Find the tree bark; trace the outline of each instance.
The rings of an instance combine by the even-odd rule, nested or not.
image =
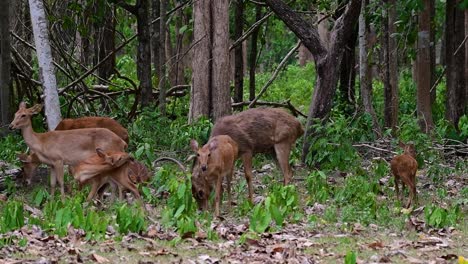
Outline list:
[[[398,59],[398,48],[396,38],[397,33],[395,24],[396,20],[396,7],[397,3],[396,0],[388,0],[388,56],[388,72],[389,76],[388,77],[390,88],[389,94],[390,98],[388,98],[389,102],[388,106],[390,107],[390,114],[388,122],[385,126],[392,128],[393,132],[395,132],[398,125]]]
[[[161,68],[159,54],[160,44],[159,40],[160,36],[160,20],[159,20],[152,24],[152,36],[151,40],[152,44],[152,61],[156,76],[157,76],[158,84],[161,77],[159,75],[161,71],[160,66]],[[160,0],[152,0],[152,20],[153,20],[157,19],[160,15]]]
[[[165,44],[166,46],[166,18],[167,0],[160,0],[160,27],[159,31],[160,33],[159,44],[160,50],[159,48],[160,70],[158,74],[160,78],[159,81],[159,91],[160,89],[159,98],[159,109],[163,117],[166,113],[166,68],[167,70],[166,61],[166,52],[165,54],[166,49]]]
[[[116,24],[115,15],[115,8],[107,5],[108,4],[104,3],[105,12],[104,17],[104,25],[97,25],[98,30],[96,30],[96,41],[98,41],[98,52],[96,61],[99,62],[108,55],[112,53],[112,58],[109,59],[98,68],[98,76],[106,80],[110,78],[114,71],[115,65],[115,53],[112,52],[115,50],[115,28]]]
[[[266,0],[267,4],[273,11],[296,35],[312,53],[314,57],[317,76],[316,83],[309,110],[304,138],[302,161],[304,162],[309,152],[310,144],[309,137],[312,133],[312,127],[317,119],[324,120],[328,115],[332,107],[338,79],[339,71],[339,67],[345,45],[349,40],[352,34],[360,13],[361,0],[350,0],[343,14],[336,21],[331,34],[330,43],[330,48],[327,50],[320,39],[317,28],[312,27],[305,22],[298,13],[295,12],[280,0]]]
[[[371,117],[375,133],[377,137],[381,137],[382,133],[378,121],[375,110],[373,106],[372,93],[372,74],[370,70],[368,58],[371,56],[368,50],[368,39],[367,28],[368,28],[365,16],[365,12],[367,4],[367,0],[362,0],[361,13],[359,17],[359,67],[359,72],[361,93],[362,101],[365,112],[369,114]]]
[[[255,80],[256,69],[258,48],[258,37],[260,30],[260,28],[256,28],[252,33],[251,38],[251,46],[249,58],[249,99],[250,101],[254,100],[256,87]],[[260,5],[256,5],[256,21],[259,21],[262,17],[262,8]]]
[[[213,32],[212,61],[212,95],[213,117],[214,121],[221,117],[231,114],[231,106],[229,80],[229,0],[217,0],[212,2],[212,28]]]
[[[243,101],[243,79],[244,75],[243,62],[243,45],[237,45],[234,50],[234,61],[235,65],[234,76],[234,101],[239,102]],[[243,32],[244,8],[244,4],[243,0],[235,0],[235,21],[234,36],[236,40],[242,36]]]
[[[137,27],[138,37],[137,60],[137,75],[140,82],[141,98],[141,103],[142,107],[147,106],[152,99],[151,67],[151,53],[150,38],[149,17],[149,0],[137,0],[136,6]]]
[[[347,106],[345,110],[347,113],[349,110],[353,110],[355,103],[355,81],[356,73],[355,66],[356,62],[355,57],[355,49],[358,31],[353,29],[354,33],[346,45],[346,48],[344,49],[340,72],[339,88],[341,97],[341,101],[345,103]]]
[[[418,40],[417,63],[417,112],[421,129],[424,133],[428,133],[433,129],[434,125],[432,117],[430,87],[431,89],[431,78],[432,72],[430,54],[430,29],[431,25],[430,8],[430,0],[424,0],[424,9],[420,12],[418,20]]]
[[[39,67],[39,74],[44,90],[44,97],[45,113],[49,130],[54,130],[60,121],[61,119],[60,106],[59,102],[55,72],[52,61],[52,55],[48,33],[47,18],[46,20],[45,12],[42,0],[29,0],[30,12],[37,55]]]
[[[10,89],[11,85],[10,72],[11,61],[10,46],[10,36],[9,32],[10,24],[9,20],[10,14],[10,0],[0,1],[0,135],[3,134],[3,127],[11,122],[11,98]]]
[[[210,85],[211,75],[211,23],[211,9],[210,0],[198,0],[193,3],[194,29],[194,38],[193,42],[195,45],[193,49],[192,70],[192,77],[191,96],[189,118],[189,123],[192,123],[202,116],[208,117],[210,113],[210,105],[211,89]]]

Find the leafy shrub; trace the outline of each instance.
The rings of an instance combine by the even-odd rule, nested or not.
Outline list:
[[[146,228],[145,216],[141,207],[141,206],[136,204],[132,206],[130,206],[125,203],[117,207],[117,213],[116,222],[118,226],[119,233],[123,235],[129,232],[139,233]]]
[[[310,175],[308,176],[306,181],[307,187],[307,191],[310,197],[309,204],[312,204],[316,202],[321,203],[325,202],[330,196],[332,192],[331,188],[327,182],[327,178],[326,174],[322,171],[316,170],[318,171],[312,171]]]
[[[447,209],[445,208],[439,207],[435,205],[427,205],[424,210],[424,214],[426,222],[430,227],[440,228],[444,227],[453,226],[457,223],[457,220],[461,218],[462,214],[459,206],[457,205],[451,207]]]
[[[24,218],[24,214],[23,203],[19,201],[10,201],[5,204],[5,205],[2,212],[2,217],[0,217],[1,221],[0,224],[0,233],[3,233],[20,228],[24,225],[25,221]]]

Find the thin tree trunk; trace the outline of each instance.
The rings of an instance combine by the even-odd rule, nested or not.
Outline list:
[[[116,22],[114,14],[115,14],[115,7],[108,6],[105,3],[104,25],[98,25],[99,30],[97,31],[99,36],[97,36],[98,44],[98,51],[97,62],[101,61],[102,59],[111,54],[112,58],[109,59],[98,68],[98,76],[102,78],[107,80],[112,74],[114,70],[115,66],[115,53],[113,53],[115,46],[115,30]]]
[[[160,20],[159,20],[152,24],[152,36],[151,40],[152,44],[152,61],[154,69],[155,74],[157,77],[158,83],[161,78],[160,74],[161,70],[161,66],[160,62],[161,62],[159,55],[160,45]],[[152,20],[153,20],[157,19],[160,15],[160,0],[152,0]]]
[[[468,98],[466,96],[466,84],[468,76],[465,73],[465,49],[462,47],[460,47],[465,38],[465,19],[464,17],[465,11],[458,6],[456,9],[456,17],[455,34],[456,44],[455,49],[460,48],[458,52],[455,56],[455,68],[457,72],[457,82],[456,80],[457,88],[457,95],[458,99],[457,106],[457,117],[454,121],[455,128],[458,128],[458,124],[460,117],[468,112],[464,111],[467,110],[466,107]]]
[[[365,17],[365,12],[367,4],[367,0],[363,0],[361,7],[361,13],[359,17],[359,66],[360,64],[359,70],[360,84],[362,101],[365,112],[369,114],[371,117],[375,133],[377,137],[381,137],[382,133],[378,121],[372,102],[372,78],[371,73],[368,62],[368,57],[370,57],[370,54],[368,54],[368,44],[367,23]]]
[[[231,114],[231,106],[229,80],[229,0],[217,0],[212,2],[212,19],[213,44],[212,51],[213,49],[212,62],[212,95],[213,117],[215,121],[219,118]]]
[[[467,99],[468,101],[468,41],[466,41],[465,44],[465,67],[464,65],[465,73],[465,83],[464,94],[462,103],[461,107],[462,113],[467,111],[468,104]],[[468,35],[468,9],[465,9],[464,16],[465,22],[464,20],[465,32],[465,39]]]
[[[160,68],[161,72],[159,74],[160,78],[159,87],[159,108],[162,115],[166,114],[166,74],[167,67],[166,62],[166,18],[167,0],[161,0],[160,5],[160,47],[159,52],[160,64]]]
[[[396,36],[397,35],[395,21],[396,23],[396,0],[389,0],[388,5],[388,68],[389,98],[387,98],[388,102],[389,103],[385,105],[389,108],[389,113],[388,120],[386,117],[386,127],[390,127],[395,134],[398,123],[398,111],[399,107],[398,90],[398,54]]]
[[[430,81],[431,87],[432,87],[436,80],[436,42],[435,38],[436,28],[435,29],[436,24],[435,22],[431,22],[430,27],[430,58],[431,76]],[[433,21],[435,20],[436,13],[435,12],[435,0],[430,0],[430,16]],[[435,104],[436,96],[436,89],[432,89],[430,92],[431,98],[431,105]]]
[[[137,72],[138,78],[140,82],[141,96],[141,106],[147,106],[152,99],[151,67],[151,53],[150,38],[149,17],[149,0],[138,0],[136,6],[137,25],[138,37],[137,62]]]
[[[428,133],[432,130],[434,125],[432,117],[430,87],[431,89],[431,78],[432,72],[430,57],[430,26],[431,22],[430,11],[430,0],[424,0],[424,9],[420,12],[418,20],[418,33],[417,72],[418,77],[417,88],[417,111],[419,120],[419,124],[423,132]]]
[[[339,88],[342,102],[343,102],[347,105],[346,110],[347,111],[354,109],[355,99],[355,78],[356,74],[355,67],[356,62],[355,59],[355,49],[358,32],[356,28],[356,30],[352,30],[355,32],[349,40],[343,53],[343,57],[341,65],[340,74]]]
[[[237,45],[234,50],[234,61],[235,65],[234,76],[234,101],[239,102],[243,101],[243,79],[244,75],[243,62],[243,45]],[[235,5],[235,21],[234,36],[236,40],[242,36],[243,32],[244,8],[244,4],[243,0],[236,0]]]
[[[193,43],[196,43],[193,49],[192,70],[192,77],[191,96],[189,118],[189,123],[192,123],[202,116],[208,117],[210,113],[211,83],[211,31],[210,33],[211,25],[211,9],[210,0],[198,0],[193,3],[194,29],[194,36]]]
[[[260,28],[256,28],[252,33],[251,38],[251,46],[249,58],[249,99],[250,101],[254,100],[255,96],[255,91],[256,87],[255,82],[256,67],[258,48],[258,42],[257,44]],[[262,7],[260,5],[256,5],[256,21],[259,21],[262,17],[262,10],[261,12]]]
[[[9,35],[10,21],[9,23],[10,0],[4,0],[0,2],[0,134],[4,133],[3,132],[3,126],[8,124],[11,120],[11,98],[10,89],[11,85],[10,72],[11,61],[10,46],[10,33]]]
[[[42,0],[29,0],[30,11],[34,36],[39,68],[39,75],[40,75],[44,90],[44,97],[45,113],[47,120],[48,129],[53,131],[61,119],[60,106],[59,102],[55,72],[52,61],[52,55],[48,33],[47,21]]]

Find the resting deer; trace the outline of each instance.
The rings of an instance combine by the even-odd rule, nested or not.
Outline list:
[[[119,199],[123,198],[122,192],[123,188],[127,189],[134,193],[135,198],[140,199],[140,195],[134,183],[129,179],[129,169],[130,163],[133,159],[127,153],[119,151],[104,151],[101,149],[97,148],[96,153],[74,167],[73,177],[81,184],[91,182],[91,190],[87,198],[88,201],[94,198],[100,188],[105,184],[109,182],[113,182],[119,186]]]
[[[199,205],[203,210],[207,210],[209,196],[215,185],[215,216],[219,216],[220,212],[220,207],[222,196],[222,182],[225,177],[227,181],[228,203],[229,208],[231,205],[231,182],[234,169],[234,162],[237,158],[238,148],[236,143],[229,136],[223,135],[213,137],[200,149],[197,140],[191,140],[191,148],[197,155],[192,172],[192,193]]]
[[[258,108],[244,111],[234,115],[224,117],[218,120],[212,130],[211,137],[222,135],[228,135],[237,143],[240,157],[243,163],[247,182],[249,190],[249,199],[253,202],[252,175],[252,157],[257,153],[271,153],[275,154],[284,177],[284,185],[289,184],[292,178],[292,171],[289,164],[289,156],[292,148],[297,140],[304,132],[301,124],[291,115],[281,109],[269,108]]]
[[[51,167],[51,193],[54,194],[57,180],[59,183],[62,197],[64,197],[63,169],[64,165],[69,165],[73,166],[93,155],[97,147],[107,151],[111,150],[123,152],[127,145],[122,139],[108,129],[100,128],[90,128],[60,131],[52,131],[44,133],[35,133],[32,128],[31,120],[31,116],[40,112],[42,105],[36,105],[30,108],[26,108],[26,103],[22,102],[13,120],[10,125],[10,129],[21,129],[25,142],[41,163],[45,163]]]
[[[395,188],[397,196],[397,199],[400,199],[399,182],[403,181],[402,188],[404,192],[405,183],[409,188],[410,196],[406,205],[407,209],[415,199],[417,204],[416,179],[416,174],[418,166],[416,159],[416,153],[414,144],[404,144],[400,141],[399,144],[404,150],[404,154],[395,156],[390,162],[392,174],[393,174],[395,178]]]
[[[74,129],[89,128],[106,128],[113,132],[128,144],[129,143],[129,139],[127,130],[115,120],[111,118],[107,117],[82,117],[75,119],[64,119],[59,123],[55,129],[55,131],[68,130]],[[28,155],[24,153],[18,155],[18,159],[21,161],[23,168],[23,175],[24,181],[27,185],[31,184],[32,178],[36,169],[40,164],[40,162],[36,155],[32,152]]]

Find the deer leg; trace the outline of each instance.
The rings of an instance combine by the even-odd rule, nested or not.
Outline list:
[[[226,179],[226,184],[228,196],[228,210],[232,209],[231,208],[232,203],[231,190],[231,183],[233,175],[234,169],[233,167],[230,172],[227,174]]]
[[[249,191],[249,198],[252,204],[253,202],[253,196],[252,179],[253,175],[252,170],[252,153],[250,152],[243,154],[241,157],[244,167],[244,171]]]
[[[55,166],[49,166],[51,167],[50,178],[51,192],[51,196],[54,196],[55,192],[56,185],[57,181],[57,177],[56,168]]]
[[[223,175],[219,175],[217,178],[216,184],[215,197],[215,215],[217,218],[220,214],[220,207],[222,196],[221,198],[222,192],[222,183]]]
[[[100,181],[101,180],[96,178],[92,180],[91,181],[91,189],[88,195],[86,200],[89,201],[91,201],[95,196],[101,184]]]
[[[397,176],[394,176],[395,192],[396,190],[397,199],[400,200],[400,196],[399,185],[399,180]]]
[[[274,145],[275,152],[281,169],[284,177],[284,185],[288,185],[290,182],[292,178],[292,172],[289,165],[289,157],[291,149],[291,144],[288,142],[282,142]]]
[[[61,194],[63,200],[65,196],[64,185],[64,168],[63,161],[59,160],[54,163],[54,168],[56,180],[57,180],[60,186],[60,190]]]

